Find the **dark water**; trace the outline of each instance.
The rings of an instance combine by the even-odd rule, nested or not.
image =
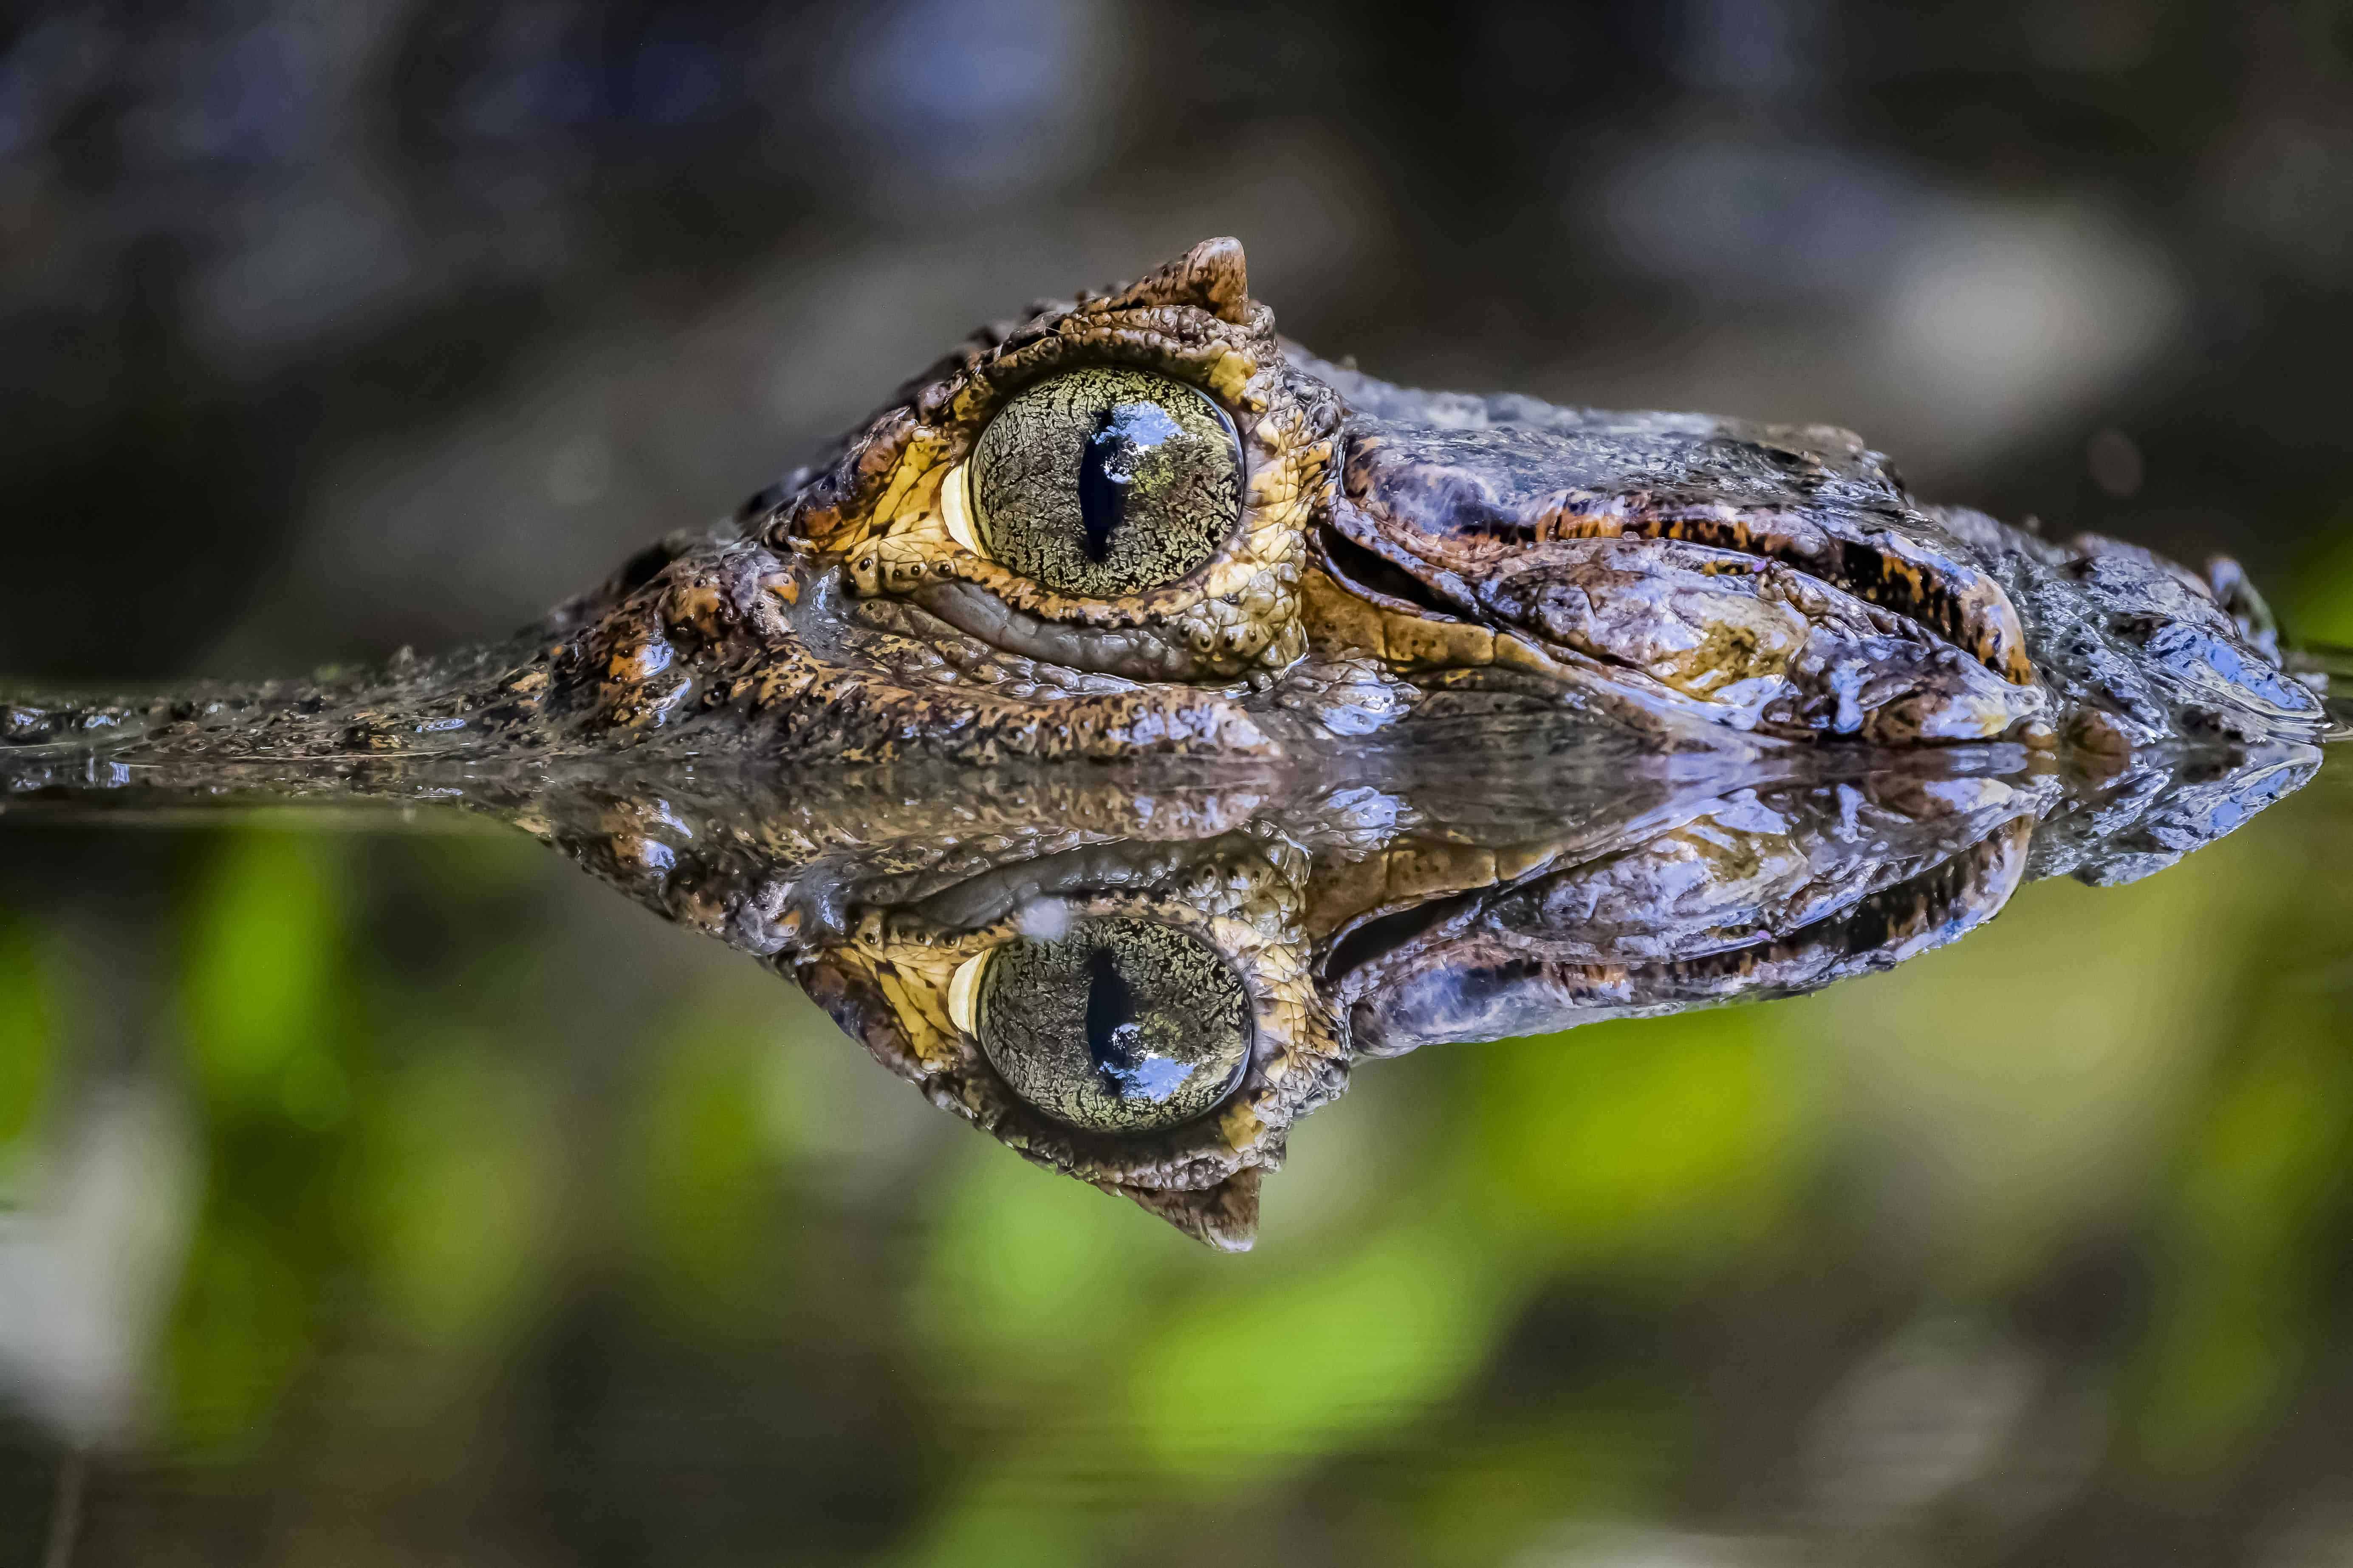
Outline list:
[[[0,1099],[9,1209],[0,1244],[0,1373],[16,1412],[0,1469],[15,1561],[1121,1563],[2323,1563],[2353,1547],[2347,1279],[2353,1117],[2353,794],[2336,767],[2170,867],[2153,850],[2303,777],[2309,757],[2271,775],[2191,769],[2147,787],[2012,772],[1436,787],[1412,780],[1001,786],[976,805],[888,776],[838,789],[582,781],[525,805],[100,812],[33,800],[0,815],[0,850],[105,889],[62,907],[20,898],[0,923]],[[1278,1046],[1311,1070],[1344,1016],[1356,1047],[1260,1191],[1254,1249],[1221,1254],[1129,1202],[1028,1163],[891,1077],[760,956],[835,966],[895,954],[897,994],[835,1003],[889,1057],[965,946],[1071,943],[1115,914],[1210,944],[1255,998],[1251,1096]],[[1201,1128],[1056,1145],[970,1049],[932,1084],[1095,1177],[1151,1177],[1128,1149],[1233,1142]],[[1810,995],[1558,1029],[1583,1016],[1810,989]],[[1082,1057],[1106,1005],[1099,986],[1071,1012]],[[1147,961],[1123,1002],[1154,1035]]]

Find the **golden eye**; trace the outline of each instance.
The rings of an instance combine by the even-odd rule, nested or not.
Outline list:
[[[1117,1134],[1150,1132],[1178,1125],[1210,1111],[1234,1089],[1249,1062],[1252,1035],[1249,1000],[1242,984],[1218,952],[1194,935],[1157,921],[1130,918],[1078,919],[1059,940],[1017,939],[993,951],[979,973],[972,1007],[974,1032],[992,1066],[1012,1092],[1052,1120],[1084,1131]]]
[[[1197,389],[1164,375],[1126,366],[1072,370],[1031,386],[1006,403],[984,430],[969,459],[969,499],[978,545],[992,560],[1060,595],[1101,599],[1125,597],[1173,584],[1200,567],[1224,544],[1238,522],[1242,499],[1242,459],[1235,429],[1223,409]]]

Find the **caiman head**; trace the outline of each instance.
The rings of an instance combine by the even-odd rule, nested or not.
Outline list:
[[[1834,741],[1881,748],[2001,740],[2121,756],[2159,742],[2263,743],[2316,739],[2325,721],[2316,692],[2284,672],[2263,605],[2228,562],[2200,577],[2136,547],[2087,536],[2061,547],[1969,511],[1917,505],[1878,456],[1845,431],[1553,406],[1525,397],[1411,392],[1319,360],[1277,336],[1271,310],[1250,297],[1240,244],[1215,239],[1132,284],[977,332],[813,467],[796,471],[714,532],[675,535],[512,643],[344,679],[99,708],[0,702],[0,746],[104,745],[125,759],[717,753],[785,762],[1253,756],[1415,742],[1488,745],[1503,735],[1609,733],[1650,750],[1765,752]]]
[[[1217,239],[1134,283],[979,332],[815,465],[750,502],[733,538],[675,538],[553,623],[543,711],[565,733],[604,747],[648,741],[806,758],[1265,754],[1324,737],[1481,735],[1567,712],[1678,747],[1843,741],[1894,746],[2002,739],[2119,752],[2159,740],[2309,740],[2323,721],[2315,693],[2283,674],[2261,605],[2232,568],[2204,579],[2132,547],[2087,537],[2062,549],[1974,513],[1921,507],[1855,436],[1834,428],[1758,426],[1692,415],[1599,413],[1518,398],[1410,392],[1318,360],[1277,336],[1271,312],[1249,295],[1240,245]]]
[[[2308,775],[2316,757],[2306,749],[2219,772],[2108,773],[2071,783],[2043,758],[2002,773],[1950,767],[1931,755],[1905,768],[1833,776],[1788,761],[1630,771],[1564,758],[1472,782],[1434,763],[1375,774],[1252,764],[1203,771],[848,769],[789,779],[662,772],[631,785],[601,767],[507,814],[664,917],[718,937],[795,980],[881,1063],[1031,1160],[1134,1201],[1220,1248],[1250,1244],[1262,1174],[1278,1167],[1296,1119],[1341,1093],[1355,1065],[1430,1044],[1550,1032],[1589,1021],[1801,993],[1894,963],[1957,938],[1999,910],[2024,876],[2065,871],[2096,881],[2139,876],[2243,820]]]

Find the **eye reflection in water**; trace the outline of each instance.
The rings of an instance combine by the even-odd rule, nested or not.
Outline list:
[[[1248,1007],[1241,985],[1206,942],[1166,923],[1124,919],[1082,921],[1060,941],[1018,939],[972,963],[985,964],[973,1018],[955,1020],[976,1035],[991,1065],[1025,1102],[1070,1127],[1114,1134],[1152,1131],[1180,1124],[1213,1108],[1236,1084],[1250,1053]]]

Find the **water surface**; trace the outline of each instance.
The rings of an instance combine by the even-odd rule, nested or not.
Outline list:
[[[837,795],[609,780],[525,802],[476,779],[464,803],[202,807],[113,792],[0,812],[1,1373],[15,1412],[0,1471],[17,1561],[375,1563],[1882,1563],[2318,1562],[2353,1547],[2353,1377],[2344,1358],[2353,1071],[2343,1028],[2353,960],[2353,789],[2335,766],[2292,793],[2173,779],[2189,816],[2073,816],[2032,771],[1483,790],[1372,779],[1313,793],[1235,779],[953,803],[901,781]],[[1027,1162],[892,1077],[791,984],[775,931],[821,952],[1007,922],[1015,941],[1064,940],[1093,899],[1149,919],[1248,925],[1265,965],[1295,950],[1360,1048],[1293,1123],[1246,1253],[1214,1251],[1142,1207]],[[1575,1006],[1672,1007],[1831,982],[1805,994],[1467,1044],[1437,1040]],[[2179,823],[2239,820],[2237,831],[2192,848]]]

